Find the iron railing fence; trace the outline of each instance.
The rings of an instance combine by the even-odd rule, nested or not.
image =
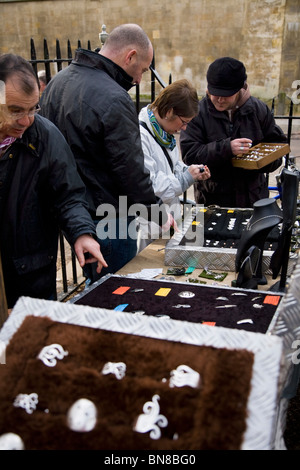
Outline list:
[[[53,67],[51,71],[51,64],[56,69],[54,73],[58,72],[63,69],[63,65],[69,65],[73,58],[73,54],[70,40],[67,40],[66,57],[62,57],[61,50],[60,41],[56,38],[55,57],[50,57],[47,39],[44,39],[43,48],[44,57],[40,59],[37,59],[36,48],[33,38],[30,39],[30,54],[31,58],[30,61],[37,75],[40,63],[45,71],[46,79],[47,84],[51,80],[53,73]],[[276,115],[275,112],[276,98],[273,98],[271,105],[271,110],[276,120],[282,119],[288,121],[288,126],[287,133],[288,143],[290,144],[291,140],[293,121],[300,119],[300,116],[294,114],[294,103],[290,99],[288,115]],[[154,58],[150,67],[151,73],[150,103],[155,100],[156,81],[163,89],[166,85],[166,84],[155,69],[155,58]],[[139,112],[140,102],[140,90],[138,84],[136,87],[136,95],[135,100],[137,109]],[[90,41],[87,41],[87,49],[92,51]],[[80,39],[77,42],[77,48],[82,47]],[[172,83],[172,74],[169,75],[168,83]]]
[[[30,44],[30,61],[37,75],[40,70],[45,70],[46,82],[48,84],[54,74],[62,70],[63,66],[66,66],[70,64],[73,58],[73,54],[70,40],[67,40],[66,57],[62,57],[60,41],[56,38],[55,54],[54,58],[50,57],[47,39],[44,39],[43,46],[43,51],[44,57],[40,59],[37,59],[36,49],[34,39],[31,37]],[[150,102],[154,101],[155,97],[155,87],[156,81],[163,89],[166,85],[166,84],[155,69],[155,58],[153,58],[150,68],[151,76]],[[139,85],[136,86],[135,102],[137,111],[139,111],[140,105],[140,90]],[[87,43],[87,49],[92,51],[90,40]],[[77,42],[77,49],[82,47],[80,39]],[[171,74],[168,81],[171,82]],[[38,66],[41,64],[42,68]],[[95,50],[100,48],[96,48]]]
[[[70,40],[67,40],[67,52],[65,57],[62,56],[60,42],[57,38],[56,40],[55,53],[54,57],[49,53],[49,49],[47,39],[44,39],[43,48],[43,58],[37,58],[36,49],[33,38],[30,39],[30,61],[36,73],[40,70],[45,70],[46,80],[48,84],[53,75],[61,70],[64,66],[68,66],[71,62],[73,58],[73,54]],[[78,275],[78,268],[75,255],[71,249],[65,247],[65,240],[62,234],[60,236],[60,262],[59,264],[61,272],[61,286],[58,292],[58,300],[62,301],[69,297],[72,293],[76,291],[83,282],[82,275]],[[288,115],[275,115],[276,98],[273,98],[271,105],[271,110],[276,120],[288,120],[287,133],[288,143],[291,144],[293,121],[300,119],[300,116],[294,114],[294,104],[292,100],[290,102]],[[166,85],[155,68],[155,59],[154,57],[150,68],[151,74],[150,98],[149,102],[154,101],[156,94],[156,83],[160,85],[163,89]],[[135,100],[137,112],[139,112],[141,103],[139,86],[137,84],[136,89]],[[285,161],[286,167],[290,162],[294,163],[294,157],[288,155]],[[87,49],[92,50],[90,40],[87,43]],[[77,48],[82,48],[81,42],[79,39],[77,43]],[[168,84],[172,83],[172,74],[169,75]],[[71,264],[72,279],[69,278],[70,264]],[[186,201],[186,192],[182,202]]]
[[[289,106],[289,110],[288,115],[276,115],[274,111],[275,109],[275,103],[276,99],[274,98],[273,97],[271,108],[271,110],[274,116],[275,120],[287,120],[288,122],[287,133],[287,137],[289,146],[291,142],[292,132],[293,121],[295,120],[299,120],[300,116],[298,115],[294,115],[294,103],[292,99],[290,101]],[[288,166],[289,162],[289,155],[286,161],[286,166]],[[291,156],[291,159],[293,163],[295,157]]]

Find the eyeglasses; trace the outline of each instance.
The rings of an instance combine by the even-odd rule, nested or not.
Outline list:
[[[14,120],[19,120],[25,117],[25,116],[32,117],[40,111],[41,107],[39,105],[35,105],[37,106],[33,109],[27,112],[11,111],[8,112],[9,117]]]
[[[177,115],[177,116],[180,120],[182,124],[182,126],[186,126],[189,124],[189,120],[188,122],[183,120],[181,117],[182,116]]]

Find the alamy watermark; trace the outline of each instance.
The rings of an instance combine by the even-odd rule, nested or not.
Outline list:
[[[298,340],[294,340],[292,344],[292,348],[297,350],[292,354],[292,363],[296,365],[300,363],[300,357],[298,357],[300,354],[300,339]]]
[[[292,89],[296,88],[296,91],[294,91],[291,97],[293,104],[300,104],[300,80],[295,80],[292,84]],[[298,97],[299,95],[299,99]]]
[[[0,365],[2,364],[6,364],[6,346],[4,342],[0,340]]]
[[[156,238],[171,239],[172,233],[166,219],[166,214],[177,214],[181,212],[180,202],[173,205],[156,204],[148,206],[138,203],[128,206],[127,196],[120,196],[119,200],[118,211],[112,204],[103,204],[99,205],[96,212],[96,216],[100,219],[96,226],[97,237],[101,240],[108,238],[113,239],[136,239],[139,237],[145,239],[158,239]],[[184,234],[186,242],[191,242],[199,246],[203,246],[204,240],[204,218],[203,205],[195,205],[187,203],[183,205],[182,216],[181,220],[177,223],[180,231],[183,227],[187,227],[188,222],[192,223],[193,229],[186,230]]]

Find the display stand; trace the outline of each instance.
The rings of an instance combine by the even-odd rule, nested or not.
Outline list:
[[[276,279],[281,268],[281,274],[280,281],[273,285],[271,290],[283,292],[286,292],[286,286],[288,266],[292,234],[292,230],[296,219],[297,204],[299,185],[299,172],[291,171],[287,169],[283,169],[281,176],[282,192],[282,203],[283,219],[282,230],[277,250],[273,253],[270,264],[273,274],[273,279]]]
[[[278,206],[274,198],[265,198],[254,203],[253,208],[253,214],[249,221],[245,230],[243,232],[239,244],[236,257],[236,272],[239,272],[241,276],[240,282],[236,287],[246,287],[245,283],[250,281],[249,276],[245,276],[245,282],[241,271],[241,267],[246,259],[248,259],[250,263],[249,252],[250,248],[254,249],[256,247],[260,253],[259,258],[255,264],[257,265],[255,272],[253,270],[253,276],[258,284],[267,284],[267,280],[263,274],[262,267],[262,256],[264,244],[269,232],[283,220],[283,215],[282,211]],[[252,284],[250,288],[254,288]]]

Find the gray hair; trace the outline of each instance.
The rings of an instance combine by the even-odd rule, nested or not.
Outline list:
[[[151,45],[151,41],[143,29],[139,25],[135,24],[123,24],[113,29],[106,40],[104,45],[102,48],[103,50],[108,49],[112,51],[120,51],[120,49],[127,48],[131,46],[134,48],[139,48],[140,50],[147,51]]]

